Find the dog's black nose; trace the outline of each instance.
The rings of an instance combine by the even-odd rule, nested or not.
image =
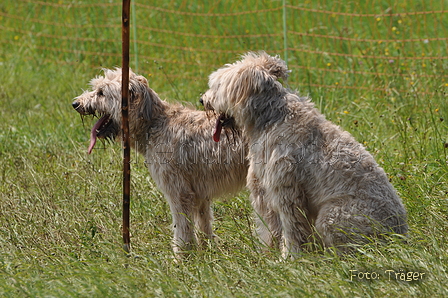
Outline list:
[[[202,106],[204,106],[204,103],[202,98],[201,97],[199,101]]]
[[[79,105],[80,105],[78,101],[74,101],[72,104],[73,107],[76,111],[78,109]]]

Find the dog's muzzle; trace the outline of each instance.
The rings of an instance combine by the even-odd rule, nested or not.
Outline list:
[[[204,100],[202,96],[201,96],[199,100],[200,104],[203,106],[206,111],[214,111],[214,109],[209,102],[205,101]]]
[[[91,112],[85,110],[83,106],[76,100],[74,102],[73,100],[72,106],[76,111],[82,115],[89,115],[94,113],[89,113]]]
[[[75,101],[72,103],[72,107],[76,110],[78,109],[80,105],[79,102]]]
[[[96,143],[98,137],[108,139],[113,139],[117,136],[118,132],[117,126],[111,118],[110,114],[100,114],[100,118],[94,125],[91,130],[90,139],[90,144],[88,150],[88,154],[91,153]],[[96,111],[90,109],[86,109],[79,101],[76,100],[72,102],[72,106],[79,114],[83,116],[88,115],[92,115],[96,116],[97,115]]]

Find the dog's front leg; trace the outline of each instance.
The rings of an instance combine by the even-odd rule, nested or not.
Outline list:
[[[193,196],[189,194],[185,194],[177,196],[168,199],[172,215],[173,223],[174,236],[173,237],[173,249],[175,254],[179,254],[187,251],[192,249],[195,241],[194,236],[194,230],[192,220]]]
[[[282,227],[283,236],[282,251],[282,256],[285,258],[291,257],[292,259],[297,258],[303,249],[303,245],[309,242],[312,231],[308,211],[306,205],[306,199],[302,190],[292,187],[280,187],[278,192],[273,192],[271,193],[274,206],[276,206],[279,214]]]
[[[251,191],[250,200],[255,212],[255,220],[257,228],[257,233],[262,243],[270,248],[276,248],[278,249],[281,242],[282,235],[280,218],[278,213],[273,210],[267,203],[265,196],[265,190],[260,181],[251,170],[248,176],[248,187]]]

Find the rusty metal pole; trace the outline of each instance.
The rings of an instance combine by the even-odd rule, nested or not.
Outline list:
[[[123,160],[123,222],[122,226],[123,242],[123,248],[128,254],[130,251],[130,233],[129,229],[130,215],[130,147],[129,124],[128,114],[129,110],[129,58],[130,36],[130,0],[123,0],[122,13],[122,116]]]

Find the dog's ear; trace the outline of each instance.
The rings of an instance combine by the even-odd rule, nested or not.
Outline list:
[[[148,82],[146,78],[140,75],[138,75],[134,78],[142,84],[146,86],[150,86],[148,84]]]
[[[230,85],[232,88],[230,94],[233,94],[237,99],[246,98],[251,95],[270,90],[274,87],[280,88],[282,84],[277,81],[280,79],[287,79],[289,71],[284,61],[277,56],[271,56],[264,52],[254,53],[255,52],[250,52],[244,55],[240,63],[235,63],[240,66],[236,68],[237,74],[233,76],[234,80]]]
[[[142,97],[141,104],[139,108],[139,117],[143,117],[142,118],[147,121],[151,121],[152,115],[155,111],[155,109],[157,113],[158,102],[160,102],[160,99],[157,93],[149,87],[146,82],[146,86],[142,92]]]
[[[231,94],[235,95],[237,99],[249,98],[249,96],[263,92],[266,87],[272,85],[274,81],[266,72],[259,67],[254,65],[243,65],[243,67],[239,70],[238,75],[234,77],[235,81],[232,85],[232,89],[230,93]]]
[[[138,110],[138,114],[139,118],[142,118],[147,121],[150,121],[152,112],[152,103],[150,100],[142,99]],[[143,97],[147,97],[146,93]]]
[[[142,76],[132,76],[130,79],[130,97],[132,105],[131,107],[135,113],[133,117],[142,118],[145,120],[149,121],[151,117],[152,103],[151,95],[152,90],[149,88],[147,80]]]
[[[248,53],[253,59],[253,63],[258,66],[263,68],[266,72],[276,80],[281,79],[287,80],[290,72],[287,67],[286,62],[279,57],[278,55],[274,56],[269,56],[266,52],[262,51],[258,53]]]
[[[261,51],[257,53],[253,52],[250,52],[243,56],[243,63],[245,64],[252,65],[257,68],[264,70],[270,76],[275,80],[282,79],[286,80],[291,72],[286,65],[286,62],[282,60],[279,56],[269,56],[265,51]]]

